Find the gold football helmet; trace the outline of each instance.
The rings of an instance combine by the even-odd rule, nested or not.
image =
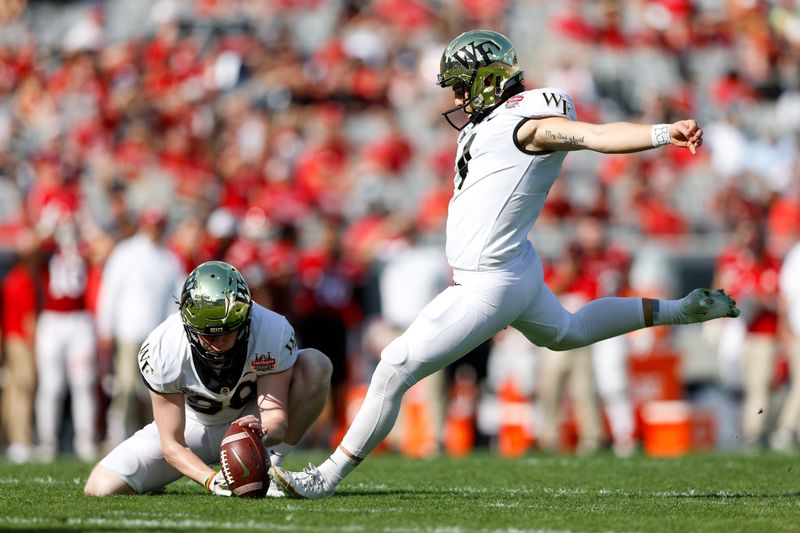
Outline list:
[[[250,290],[238,270],[231,265],[221,261],[210,261],[200,265],[192,271],[183,285],[180,303],[180,312],[183,324],[194,353],[202,358],[204,362],[216,368],[224,368],[243,355],[246,348],[249,335],[250,316],[252,301]],[[202,347],[198,336],[215,336],[227,334],[233,332],[238,332],[235,346],[226,353],[209,352]]]
[[[472,117],[479,116],[499,103],[504,90],[512,80],[522,83],[523,73],[518,64],[516,52],[513,44],[506,36],[491,30],[473,30],[461,34],[448,45],[442,54],[437,82],[440,87],[455,87],[465,95],[464,103],[448,110],[443,114],[450,124],[458,130],[463,129],[452,122],[449,115],[455,111],[462,110]]]

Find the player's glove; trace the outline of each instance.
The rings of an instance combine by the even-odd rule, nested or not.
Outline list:
[[[204,481],[204,485],[207,490],[217,496],[230,497],[232,496],[232,492],[228,486],[221,471],[219,471],[208,475]]]

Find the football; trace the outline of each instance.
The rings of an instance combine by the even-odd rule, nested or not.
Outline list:
[[[243,427],[234,422],[227,431],[223,438],[220,448],[220,468],[229,487],[236,496],[244,498],[261,498],[265,496],[269,486],[270,480],[268,472],[270,466],[268,454],[256,430],[249,428]]]

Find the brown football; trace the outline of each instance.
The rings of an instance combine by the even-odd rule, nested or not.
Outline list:
[[[227,484],[236,496],[244,498],[261,498],[265,496],[269,486],[270,480],[268,472],[270,466],[268,454],[256,430],[249,428],[243,427],[234,422],[224,436],[220,448],[220,466]]]

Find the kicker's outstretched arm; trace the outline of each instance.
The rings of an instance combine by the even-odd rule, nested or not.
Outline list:
[[[561,117],[550,117],[541,119],[530,119],[518,130],[517,135],[520,144],[532,151],[570,151],[586,149],[603,153],[632,153],[646,150],[669,144],[689,149],[693,155],[702,144],[703,131],[694,120],[684,120],[669,124],[637,124],[629,122],[615,122],[604,124],[596,124],[571,120]]]

